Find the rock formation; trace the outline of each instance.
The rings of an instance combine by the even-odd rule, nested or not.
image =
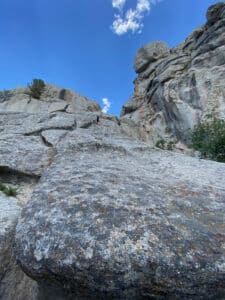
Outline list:
[[[225,1],[209,7],[207,14],[207,23],[195,30],[182,44],[175,48],[171,49],[163,42],[156,42],[148,44],[139,50],[134,61],[134,69],[139,74],[135,82],[135,89],[132,97],[123,107],[121,114],[124,118],[130,118],[140,123],[149,135],[156,141],[162,138],[166,140],[172,139],[185,141],[188,129],[193,127],[201,120],[205,118],[210,114],[218,117],[225,118],[225,12]]]
[[[184,45],[172,50],[159,41],[142,49],[135,63],[135,67],[142,77],[138,79],[143,105],[137,104],[135,97],[124,109],[125,116],[121,119],[101,113],[97,104],[83,98],[73,105],[76,97],[74,92],[51,87],[39,100],[29,99],[24,91],[18,94],[18,90],[3,92],[1,97],[0,128],[0,181],[18,187],[17,199],[0,195],[0,298],[10,300],[125,299],[225,299],[225,193],[224,184],[225,164],[200,159],[173,152],[163,151],[143,142],[149,137],[146,131],[148,118],[147,109],[151,108],[152,102],[147,103],[144,94],[149,76],[175,76],[167,81],[153,80],[151,84],[155,86],[154,99],[159,101],[159,94],[163,96],[161,100],[161,115],[171,131],[177,137],[187,125],[174,117],[172,107],[181,114],[177,107],[176,96],[167,104],[162,92],[162,83],[171,85],[176,82],[181,87],[179,95],[186,96],[187,107],[197,111],[200,101],[202,106],[201,112],[204,117],[204,105],[208,106],[207,97],[203,104],[196,95],[201,83],[186,87],[186,81],[199,73],[210,74],[212,83],[213,75],[222,76],[222,67],[211,67],[209,72],[197,69],[197,60],[204,64],[213,62],[207,59],[206,42],[196,48],[196,40],[200,41],[195,32]],[[208,21],[200,35],[207,38],[214,27],[215,51],[219,51],[218,41],[221,41],[224,7],[224,2],[208,10]],[[196,62],[191,76],[191,68],[185,67],[179,77],[176,70],[181,69],[182,60],[184,65]],[[168,128],[159,125],[157,117],[149,129],[156,131]],[[143,127],[133,121],[139,118],[143,107]],[[167,68],[167,63],[174,59],[175,63]],[[219,90],[224,84],[220,76]],[[213,57],[218,62],[219,53]],[[165,117],[171,116],[170,123]],[[196,96],[192,102],[191,94]],[[200,50],[200,55],[193,56]],[[178,58],[178,53],[185,53]]]
[[[0,92],[0,112],[17,112],[40,113],[44,113],[48,112],[51,113],[59,111],[72,113],[84,111],[89,111],[91,112],[100,111],[100,107],[98,103],[90,100],[86,97],[79,94],[69,89],[62,89],[50,84],[46,84],[43,94],[41,95],[41,99],[37,99],[30,97],[29,92],[29,88],[18,88],[8,91],[8,90]]]
[[[87,129],[77,129],[68,133],[55,147],[57,153],[51,166],[44,172],[29,201],[23,211],[17,227],[16,240],[16,253],[19,264],[30,277],[38,281],[42,288],[55,287],[60,288],[66,299],[125,299],[223,299],[225,292],[225,266],[224,245],[225,241],[224,202],[225,196],[224,183],[225,165],[215,162],[205,161],[179,154],[153,149],[143,143],[118,134],[112,135],[104,132],[107,123]]]
[[[0,286],[10,287],[14,285],[13,296],[4,290],[5,300],[33,299],[26,295],[32,294],[34,300],[43,299],[164,299],[223,299],[225,292],[224,280],[225,276],[224,235],[224,202],[225,194],[223,178],[225,173],[225,165],[215,162],[205,161],[179,154],[155,149],[142,142],[142,131],[132,120],[121,119],[96,112],[69,113],[65,112],[43,113],[5,112],[0,114],[0,145],[0,179],[4,182],[15,183],[19,188],[19,197],[25,196],[29,201],[19,202],[24,206],[16,231],[14,252],[19,265],[25,273],[35,281],[27,278],[20,270],[15,279],[10,271]],[[14,296],[22,294],[21,285],[29,293],[21,298]],[[96,115],[100,116],[100,123],[96,122]],[[0,201],[1,209],[4,202]]]
[[[23,97],[29,97],[24,93],[20,93],[26,89],[21,88],[16,90],[0,93],[8,96],[4,99],[0,114],[0,181],[18,187],[17,200],[14,198],[7,198],[0,194],[0,299],[9,300],[21,300],[66,299],[59,296],[64,293],[62,289],[56,287],[37,285],[36,281],[31,280],[17,265],[13,253],[14,236],[16,221],[20,214],[22,208],[30,198],[34,189],[45,172],[55,160],[59,152],[66,155],[68,148],[72,152],[76,142],[76,136],[75,132],[83,131],[88,133],[86,141],[87,147],[89,146],[89,136],[94,142],[93,147],[98,140],[93,137],[97,135],[100,140],[107,136],[109,140],[113,136],[141,139],[141,132],[136,124],[130,120],[121,121],[115,117],[103,114],[100,112],[97,104],[88,100],[84,97],[79,100],[81,102],[76,107],[76,111],[65,109],[62,111],[44,109],[51,103],[51,107],[57,107],[59,100],[56,92],[54,101],[54,94],[48,99],[45,92],[40,100],[27,100],[27,106],[23,105]],[[61,103],[61,107],[66,107],[68,99],[66,95],[67,92],[63,92]],[[60,90],[51,85],[51,92]],[[96,116],[100,116],[100,124],[96,123]],[[35,101],[35,106],[31,103]],[[19,104],[21,100],[21,107]]]

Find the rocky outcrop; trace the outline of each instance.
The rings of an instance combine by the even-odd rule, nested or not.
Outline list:
[[[24,210],[17,226],[16,241],[16,251],[17,259],[23,270],[32,278],[38,281],[44,290],[58,288],[65,299],[129,299],[223,299],[225,292],[225,256],[224,249],[225,241],[224,204],[225,194],[223,178],[225,173],[225,165],[215,162],[205,161],[179,154],[152,149],[148,145],[131,139],[116,132],[116,125],[112,132],[106,130],[108,121],[103,124],[92,126],[87,129],[81,128],[70,132],[56,145],[57,154],[52,164],[43,174]]]
[[[223,186],[224,165],[153,149],[148,145],[139,141],[145,138],[141,129],[131,119],[121,119],[96,112],[83,111],[79,113],[58,112],[52,113],[1,113],[0,124],[0,177],[1,181],[15,184],[18,188],[19,202],[24,208],[17,227],[15,250],[17,260],[23,271],[36,282],[29,281],[24,273],[17,266],[13,255],[1,285],[4,299],[91,299],[137,299],[152,298],[163,299],[170,297],[177,299],[185,298],[198,299],[222,298],[225,294],[224,279],[224,202],[225,192]],[[12,228],[11,242],[6,244],[12,248],[14,233]],[[23,298],[15,297],[26,292]],[[96,122],[97,114],[100,118],[100,123]],[[21,197],[27,199],[21,202]]]
[[[86,102],[79,107],[84,107],[83,111],[76,112],[66,111],[58,111],[50,113],[42,111],[43,103],[48,103],[48,100],[36,100],[38,105],[36,114],[32,109],[32,114],[26,107],[18,106],[20,112],[12,112],[7,110],[7,103],[11,103],[12,98],[11,96],[4,101],[6,109],[4,108],[0,115],[0,182],[17,188],[17,200],[13,198],[0,197],[0,230],[4,230],[4,234],[0,242],[0,257],[1,261],[0,278],[0,299],[9,300],[29,300],[58,299],[63,300],[67,298],[64,294],[64,290],[61,285],[52,287],[45,284],[43,285],[41,280],[35,281],[29,279],[16,263],[13,248],[16,221],[20,214],[21,209],[32,196],[33,190],[50,166],[55,162],[58,155],[66,155],[68,150],[72,152],[76,147],[87,146],[93,147],[106,136],[110,140],[117,136],[124,137],[123,136],[140,139],[142,134],[139,128],[134,122],[127,120],[121,121],[116,117],[105,115],[98,111],[92,112],[85,106]],[[77,134],[80,130],[84,133],[83,138],[79,139]],[[10,222],[10,228],[5,229],[5,222]],[[61,97],[67,98],[69,94],[66,91]],[[97,124],[97,115],[101,120]],[[12,210],[13,216],[7,206]],[[16,105],[12,110],[17,110]],[[51,104],[54,106],[53,98]],[[21,100],[19,96],[18,104]]]
[[[224,196],[223,177],[225,173],[225,168],[223,164],[205,161],[183,155],[153,149],[147,144],[140,142],[143,133],[135,123],[128,119],[122,119],[98,113],[85,112],[72,114],[64,112],[35,114],[23,113],[1,113],[1,126],[0,169],[4,179],[15,176],[20,190],[22,177],[24,188],[28,176],[33,177],[32,185],[34,189],[30,199],[25,206],[17,227],[15,252],[20,266],[27,275],[39,283],[35,294],[38,299],[142,299],[147,298],[163,299],[170,297],[177,299],[187,298],[194,299],[222,298],[225,294],[224,279],[225,274],[224,265]],[[96,115],[100,116],[100,123],[96,122]],[[19,288],[17,284],[14,292]]]
[[[223,164],[205,161],[179,154],[156,150],[139,140],[143,137],[139,127],[130,119],[119,119],[102,113],[85,112],[72,114],[64,112],[39,114],[19,113],[1,113],[0,180],[14,180],[20,190],[29,187],[34,189],[24,209],[17,225],[15,251],[18,263],[26,274],[37,282],[38,286],[33,283],[18,285],[18,277],[12,277],[16,272],[12,273],[5,282],[14,284],[15,288],[11,289],[15,295],[23,287],[28,291],[33,291],[34,298],[24,296],[22,299],[142,299],[146,298],[165,299],[169,297],[176,299],[223,299],[225,292],[224,279],[225,275],[224,236],[224,200],[225,194],[223,183],[225,168]],[[9,294],[7,300],[17,299]],[[96,115],[100,116],[100,123],[96,122]],[[31,183],[27,181],[28,176],[33,178]],[[28,193],[24,190],[21,195]]]
[[[121,114],[124,118],[130,118],[138,122],[155,141],[161,138],[167,140],[171,139],[185,141],[188,128],[192,128],[201,120],[205,118],[210,114],[221,118],[225,118],[225,11],[225,1],[209,7],[207,14],[207,23],[197,29],[179,46],[170,50],[166,44],[161,42],[157,42],[149,44],[140,49],[134,61],[134,67],[139,76],[135,81],[135,89],[132,97],[123,107]]]
[[[101,109],[98,103],[90,100],[86,97],[79,94],[69,89],[62,89],[53,85],[46,84],[44,91],[42,94],[40,99],[37,99],[30,97],[29,88],[16,88],[15,90],[5,91],[0,92],[0,112],[16,112],[39,113],[51,113],[60,111],[73,113],[78,112],[87,111],[96,112],[101,110]]]
[[[210,74],[212,83],[213,73],[220,78],[219,89],[224,85],[218,60],[223,64],[223,58],[215,55],[214,59],[208,60],[208,52],[204,38],[211,37],[215,44],[215,51],[221,48],[219,44],[224,33],[220,30],[224,17],[224,3],[209,9],[207,24],[180,46],[171,50],[161,41],[143,48],[137,56],[136,69],[139,73],[138,98],[141,104],[137,104],[135,96],[124,109],[127,117],[121,119],[101,113],[94,104],[85,100],[73,108],[74,94],[69,90],[51,88],[45,90],[40,100],[28,99],[26,93],[4,92],[0,115],[0,181],[18,186],[18,199],[0,196],[0,292],[0,298],[8,300],[29,300],[110,299],[225,299],[225,213],[224,164],[157,149],[142,141],[150,141],[151,130],[172,136],[178,137],[186,125],[182,118],[176,118],[181,114],[176,95],[186,100],[184,107],[190,107],[190,116],[186,113],[186,118],[195,121],[191,109],[197,110],[203,96],[197,96],[200,81],[195,79],[198,73]],[[155,100],[162,118],[155,117],[150,125],[147,112]],[[170,87],[177,82],[171,101],[165,102],[166,84]],[[137,125],[132,119],[138,119],[143,112],[143,123]],[[208,67],[199,67],[201,57],[203,66],[208,62]],[[156,89],[150,98],[152,86]],[[24,100],[26,105],[16,105]],[[187,79],[190,84],[190,90],[186,85]],[[160,49],[159,53],[155,53],[155,49]],[[218,65],[213,67],[215,60]],[[149,87],[148,94],[144,92]],[[147,97],[152,100],[146,102]]]
[[[159,41],[158,41],[148,44],[140,49],[137,54],[134,63],[134,68],[137,73],[140,73],[145,70],[148,65],[153,62],[156,61],[161,58],[166,57],[170,54],[170,50],[168,46],[164,43]]]

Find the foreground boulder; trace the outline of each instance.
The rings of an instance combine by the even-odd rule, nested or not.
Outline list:
[[[224,184],[225,164],[201,160],[174,153],[151,149],[145,144],[120,135],[115,136],[102,132],[99,136],[100,127],[96,126],[95,130],[79,129],[69,133],[56,147],[58,153],[53,163],[44,173],[25,208],[17,226],[16,239],[16,256],[21,267],[31,278],[35,279],[44,290],[53,290],[58,289],[65,299],[158,299],[223,299],[225,295],[225,224],[224,220],[225,206],[225,195]]]
[[[134,61],[134,67],[138,75],[135,81],[135,87],[134,92],[131,98],[123,107],[121,114],[124,118],[130,118],[138,122],[155,141],[161,139],[168,140],[172,139],[186,142],[188,129],[193,128],[197,123],[211,114],[216,117],[225,118],[225,11],[225,2],[221,2],[210,7],[207,13],[207,20],[206,24],[194,30],[188,38],[181,44],[175,48],[169,49],[165,43],[159,42],[150,43],[139,50]]]
[[[141,132],[136,124],[130,120],[121,121],[115,117],[94,112],[84,111],[80,113],[57,112],[53,113],[28,113],[4,112],[0,113],[0,181],[14,186],[18,188],[17,199],[13,198],[0,197],[0,231],[4,232],[0,246],[1,271],[0,269],[0,299],[9,300],[41,300],[46,299],[59,300],[66,299],[61,285],[52,287],[44,285],[38,280],[39,284],[32,280],[23,273],[16,263],[14,255],[12,250],[14,242],[15,225],[19,216],[21,209],[30,198],[33,190],[44,173],[55,160],[57,155],[62,156],[67,155],[67,150],[72,151],[82,145],[85,147],[95,147],[96,142],[105,138],[110,140],[119,137],[122,139],[129,136],[137,139],[141,139]],[[100,118],[100,124],[96,123],[97,114]],[[10,226],[6,228],[6,223],[10,221]],[[77,134],[81,130],[82,134]]]
[[[15,253],[19,264],[28,276],[38,282],[38,287],[31,280],[31,285],[24,285],[16,271],[10,272],[11,267],[7,264],[8,275],[5,279],[3,299],[16,299],[13,295],[20,295],[19,291],[31,291],[34,298],[25,295],[22,299],[111,299],[178,298],[205,299],[209,298],[223,299],[225,293],[224,280],[224,196],[223,178],[225,173],[224,164],[205,161],[173,153],[154,150],[139,140],[143,138],[143,132],[133,121],[91,112],[74,113],[56,112],[51,114],[45,113],[32,114],[26,113],[1,113],[1,122],[0,173],[6,179],[16,177],[19,187],[25,189],[21,195],[31,198],[25,206],[17,227]],[[100,123],[96,123],[96,115],[100,116]],[[14,236],[12,231],[10,243],[13,244]],[[31,184],[26,176],[33,178]],[[34,192],[30,193],[31,187],[35,187]],[[12,255],[13,266],[15,261]]]

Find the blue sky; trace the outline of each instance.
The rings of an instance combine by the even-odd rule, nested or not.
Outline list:
[[[155,40],[161,40],[167,42],[171,48],[182,42],[192,30],[205,22],[205,15],[207,7],[219,1],[205,0],[74,0],[0,0],[0,7],[1,14],[0,23],[0,89],[10,89],[19,86],[25,86],[35,78],[40,78],[47,82],[63,87],[72,89],[98,102],[103,107],[102,100],[111,102],[109,113],[119,115],[122,106],[129,98],[133,91],[133,81],[136,76],[133,70],[133,60],[138,49],[145,44]]]

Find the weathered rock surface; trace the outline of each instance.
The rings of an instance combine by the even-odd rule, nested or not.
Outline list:
[[[85,112],[73,114],[59,112],[51,114],[1,113],[0,171],[9,176],[33,176],[36,187],[32,194],[31,199],[25,206],[17,228],[16,247],[17,260],[27,274],[38,282],[36,299],[143,299],[152,297],[156,299],[174,298],[208,299],[215,297],[222,300],[225,294],[224,279],[224,223],[224,207],[225,191],[223,185],[225,170],[224,165],[152,149],[146,143],[141,143],[142,133],[132,120],[121,120],[113,116],[100,115],[100,123],[96,124],[96,113]],[[9,300],[14,299],[9,293]],[[6,282],[17,282],[15,279]],[[20,288],[16,285],[15,291]]]
[[[201,160],[174,153],[155,150],[145,144],[122,135],[114,134],[104,131],[104,124],[86,129],[80,128],[68,133],[57,145],[57,155],[52,164],[44,173],[33,193],[31,201],[27,204],[17,227],[16,242],[16,252],[18,261],[25,272],[40,283],[43,288],[49,290],[45,285],[60,287],[65,299],[124,299],[197,299],[222,299],[225,295],[225,249],[225,224],[224,220],[225,204],[225,192],[223,179],[225,172],[225,164]]]
[[[150,63],[155,61],[159,59],[167,56],[170,54],[170,50],[167,44],[164,43],[159,41],[155,41],[157,42],[150,43],[140,49],[137,54],[134,63],[134,68],[137,73],[139,73],[146,69],[146,68],[149,64]]]
[[[215,116],[225,118],[225,6],[225,1],[209,7],[207,14],[207,23],[195,30],[182,44],[175,48],[169,50],[166,45],[160,42],[153,43],[146,46],[139,50],[134,62],[134,67],[139,76],[135,81],[135,89],[132,97],[123,107],[121,114],[124,118],[130,118],[140,123],[149,135],[153,137],[155,141],[161,138],[166,140],[171,138],[185,141],[187,129],[192,128],[201,120],[211,113]]]
[[[14,235],[16,223],[20,213],[21,209],[18,202],[16,198],[10,197],[6,197],[0,191],[0,299],[5,300],[16,300],[29,299],[31,300],[36,299],[37,283],[26,276],[16,264],[15,259],[13,253],[13,249]]]
[[[215,297],[219,299],[224,296],[224,192],[222,179],[225,173],[224,165],[151,149],[148,145],[140,142],[144,134],[136,124],[128,119],[121,119],[103,114],[85,112],[73,114],[64,112],[35,114],[23,113],[1,113],[0,178],[6,180],[13,179],[25,195],[28,189],[32,199],[26,204],[17,228],[16,243],[17,260],[27,274],[38,282],[38,286],[31,282],[22,281],[24,276],[12,260],[13,267],[8,269],[5,279],[4,298],[11,300],[23,290],[33,292],[33,299],[102,299],[134,299],[171,297],[177,299],[187,297],[197,299]],[[100,115],[100,124],[96,123],[96,115]],[[27,176],[32,176],[33,182],[27,182]],[[31,195],[30,187],[35,188]]]
[[[49,166],[54,162],[57,155],[66,155],[68,148],[72,151],[81,145],[95,147],[96,143],[104,138],[110,139],[115,136],[133,136],[137,138],[141,138],[141,133],[138,126],[134,122],[125,120],[122,122],[116,117],[105,115],[98,112],[88,112],[84,111],[81,113],[68,113],[64,112],[48,113],[20,113],[4,112],[0,113],[0,182],[13,185],[18,188],[18,192],[17,196],[19,205],[23,207],[29,199],[34,188]],[[2,277],[0,299],[9,300],[35,300],[51,299],[58,300],[65,299],[64,290],[60,287],[56,287],[52,288],[41,283],[37,286],[32,280],[28,280],[25,275],[16,264],[12,251],[10,249],[10,264],[6,263],[4,270],[4,277]],[[12,244],[14,239],[14,230],[11,234],[8,230],[5,235],[11,240],[7,244],[7,250],[12,248]],[[96,115],[100,116],[100,124],[96,123]],[[80,129],[82,132],[82,139],[77,136]],[[20,212],[15,215],[16,220]],[[2,259],[6,261],[4,256],[2,254]],[[5,210],[0,205],[1,211]],[[0,223],[0,229],[3,229]]]

